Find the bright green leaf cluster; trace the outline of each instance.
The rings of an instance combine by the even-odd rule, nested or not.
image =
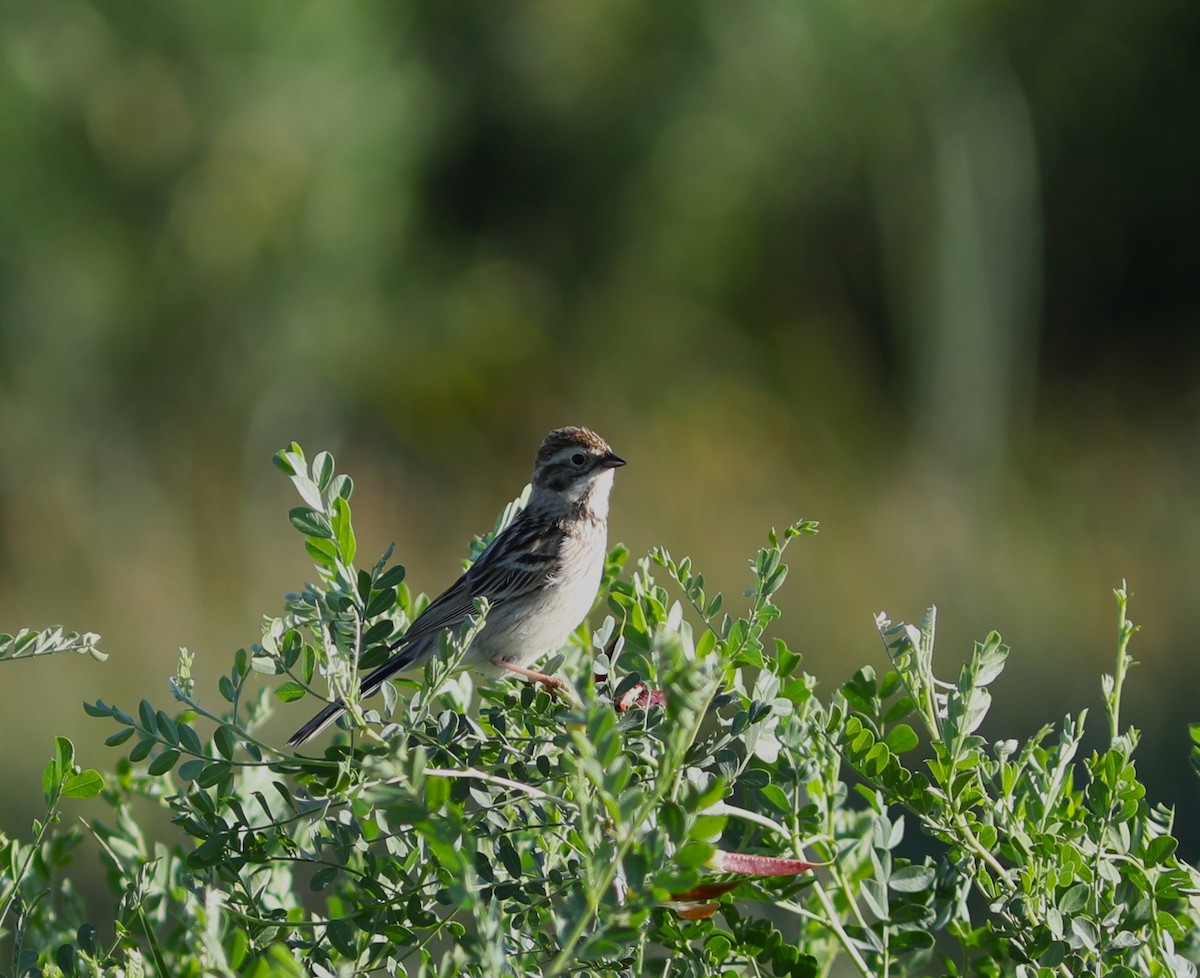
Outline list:
[[[314,563],[318,581],[292,594],[206,695],[196,692],[190,652],[181,650],[172,711],[143,700],[131,713],[97,700],[85,709],[116,727],[105,743],[124,752],[110,776],[76,769],[72,744],[59,738],[43,781],[47,814],[29,845],[0,837],[0,926],[13,930],[14,962],[21,976],[396,974],[424,978],[459,976],[819,976],[841,959],[862,978],[930,974],[1028,977],[1186,975],[1200,952],[1197,872],[1177,859],[1171,813],[1148,803],[1133,758],[1138,732],[1120,726],[1120,695],[1131,659],[1126,590],[1120,589],[1118,668],[1101,682],[1110,741],[1082,760],[1083,714],[1024,741],[988,741],[985,720],[1009,651],[994,632],[978,643],[952,683],[934,674],[935,610],[917,626],[878,621],[890,669],[866,665],[826,698],[775,628],[789,542],[817,531],[809,520],[770,534],[753,558],[744,609],[731,609],[691,563],[658,548],[631,568],[621,546],[608,556],[600,598],[605,617],[546,665],[574,690],[565,700],[512,680],[479,685],[458,667],[489,611],[485,601],[457,634],[447,634],[419,682],[385,683],[381,704],[357,700],[359,676],[378,663],[425,605],[387,552],[369,568],[357,568],[350,481],[324,452],[309,462],[295,444],[275,456],[302,499],[289,515]],[[61,873],[84,832],[58,825],[63,804],[97,795],[109,814],[90,823],[117,905],[108,945]],[[344,699],[347,715],[316,756],[284,749],[274,711],[297,723],[297,699]],[[6,639],[17,654],[92,641],[50,633]],[[764,864],[820,865],[799,875],[737,876],[711,868]],[[175,833],[167,843],[149,840],[141,827],[147,806],[167,814]],[[503,510],[493,531],[471,541],[468,564],[524,506],[526,494]],[[1193,729],[1193,763],[1200,769],[1200,725]]]

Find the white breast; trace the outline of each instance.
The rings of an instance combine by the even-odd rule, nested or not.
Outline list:
[[[598,525],[586,520],[577,534],[569,535],[564,541],[560,573],[542,590],[528,600],[517,601],[495,608],[489,615],[485,628],[476,641],[472,653],[484,670],[490,672],[499,668],[495,663],[506,661],[525,667],[559,650],[569,635],[585,618],[597,596],[606,554],[606,529],[603,523]]]

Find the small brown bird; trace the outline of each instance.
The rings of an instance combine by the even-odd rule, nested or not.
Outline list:
[[[549,432],[537,452],[531,479],[532,489],[527,507],[498,534],[469,569],[426,607],[392,648],[395,654],[361,681],[360,696],[364,698],[376,692],[387,679],[406,670],[423,667],[429,656],[438,653],[440,632],[458,628],[474,609],[474,598],[485,597],[490,604],[485,623],[471,645],[464,664],[491,675],[511,672],[553,685],[561,683],[530,668],[539,658],[557,651],[590,610],[599,587],[607,551],[607,518],[615,468],[626,464],[599,435],[584,427],[565,427]],[[345,709],[341,700],[329,704],[287,741],[297,747],[317,735]]]

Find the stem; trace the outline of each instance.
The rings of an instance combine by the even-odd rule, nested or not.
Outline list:
[[[825,914],[824,922],[832,930],[856,969],[863,978],[876,978],[842,925],[840,917],[820,881],[814,874],[813,891]],[[799,836],[792,832],[792,846],[798,858],[807,861]]]
[[[492,775],[474,768],[457,769],[439,768],[426,768],[424,772],[425,776],[437,776],[450,778],[475,779],[517,790],[536,798],[556,802],[566,807],[575,807],[574,803],[533,786],[497,775]],[[383,783],[391,784],[402,783],[401,779],[393,778]]]
[[[168,974],[167,967],[154,932],[146,916],[140,892],[134,913],[141,924],[149,949],[161,974]]]
[[[836,862],[831,862],[829,869],[831,877],[846,898],[851,912],[858,925],[865,931],[869,929],[867,922],[861,911],[857,902],[854,898],[852,888],[844,876],[837,867]],[[885,956],[885,971],[889,959]],[[883,937],[886,941],[886,929]]]
[[[291,756],[272,745],[259,739],[243,728],[206,709],[172,680],[172,692],[176,699],[184,703],[199,715],[221,726],[229,726],[236,731],[239,739],[258,748],[264,752],[285,761],[291,760]],[[241,764],[247,766],[266,766],[274,762],[262,761],[239,762],[221,758],[210,758],[206,755],[194,755],[192,751],[187,751],[188,755],[207,760],[225,760],[232,764]],[[305,758],[303,764],[330,767],[338,766],[336,762],[315,758]],[[165,744],[166,742],[156,737],[158,741]]]
[[[826,828],[831,862],[836,860],[834,812],[832,801],[836,796],[836,788],[841,760],[840,755],[825,742],[827,763],[822,770],[825,781],[822,792],[827,802],[825,806]],[[815,883],[817,897],[830,922],[830,926],[850,958],[865,978],[869,973],[865,962],[857,948],[853,946],[848,935],[843,928],[840,916],[817,879]],[[834,863],[830,869],[832,878],[846,899],[850,911],[858,925],[866,932],[868,927],[850,887]],[[803,853],[803,846],[796,834],[793,821],[792,844],[798,853]],[[832,966],[832,955],[827,963]]]
[[[798,916],[805,920],[817,923],[824,923],[824,918],[820,915],[812,912],[801,904],[786,900],[778,900],[771,905],[785,910]]]
[[[954,813],[954,824],[967,844],[968,848],[995,873],[1001,883],[1011,892],[1014,888],[1004,868],[990,850],[983,846],[971,829],[969,824],[961,813]]]
[[[595,917],[600,897],[612,884],[625,856],[635,841],[635,835],[631,831],[618,846],[611,862],[602,872],[598,884],[587,891],[588,913],[580,915],[559,952],[545,972],[546,978],[560,974],[568,967],[571,954],[582,938],[587,925]],[[673,794],[678,792],[678,781],[686,768],[680,762],[675,772],[664,766],[663,776],[656,779],[654,791],[630,819],[629,824],[639,826],[646,822],[666,794],[669,786]],[[694,743],[718,687],[717,683],[710,682],[702,702],[694,709],[692,720],[686,736],[681,742],[682,746],[674,755],[681,761]],[[587,812],[581,805],[581,815]]]
[[[788,839],[791,835],[786,828],[765,815],[721,802],[717,802],[704,810],[702,814],[709,815],[733,817],[754,823],[777,833],[781,838]]]
[[[819,881],[814,875],[814,890],[825,911],[825,918],[811,913],[799,905],[781,902],[777,905],[798,914],[827,923],[837,936],[840,942],[864,978],[873,978],[870,970],[842,927],[837,913]],[[704,810],[706,814],[736,817],[754,823],[775,832],[785,839],[790,838],[795,852],[800,859],[808,861],[803,844],[796,835],[765,815],[719,802]],[[846,884],[834,868],[831,873],[840,887],[846,892]],[[850,902],[860,925],[866,928],[866,924],[853,901]]]
[[[1128,590],[1124,579],[1120,588],[1114,590],[1117,599],[1118,611],[1118,638],[1117,657],[1112,694],[1109,701],[1110,744],[1114,743],[1120,734],[1120,711],[1123,682],[1129,667],[1135,663],[1127,651],[1131,637],[1138,628],[1127,617]]]
[[[13,878],[10,892],[6,894],[3,900],[3,905],[0,909],[0,930],[3,923],[16,899],[21,881],[25,878],[37,850],[42,843],[50,827],[57,820],[58,810],[58,804],[61,797],[61,785],[60,793],[47,812],[47,816],[29,849],[28,853],[20,869]]]

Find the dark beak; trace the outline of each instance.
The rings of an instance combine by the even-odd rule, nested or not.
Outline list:
[[[600,468],[609,469],[620,467],[626,464],[626,460],[610,451],[600,459]]]

